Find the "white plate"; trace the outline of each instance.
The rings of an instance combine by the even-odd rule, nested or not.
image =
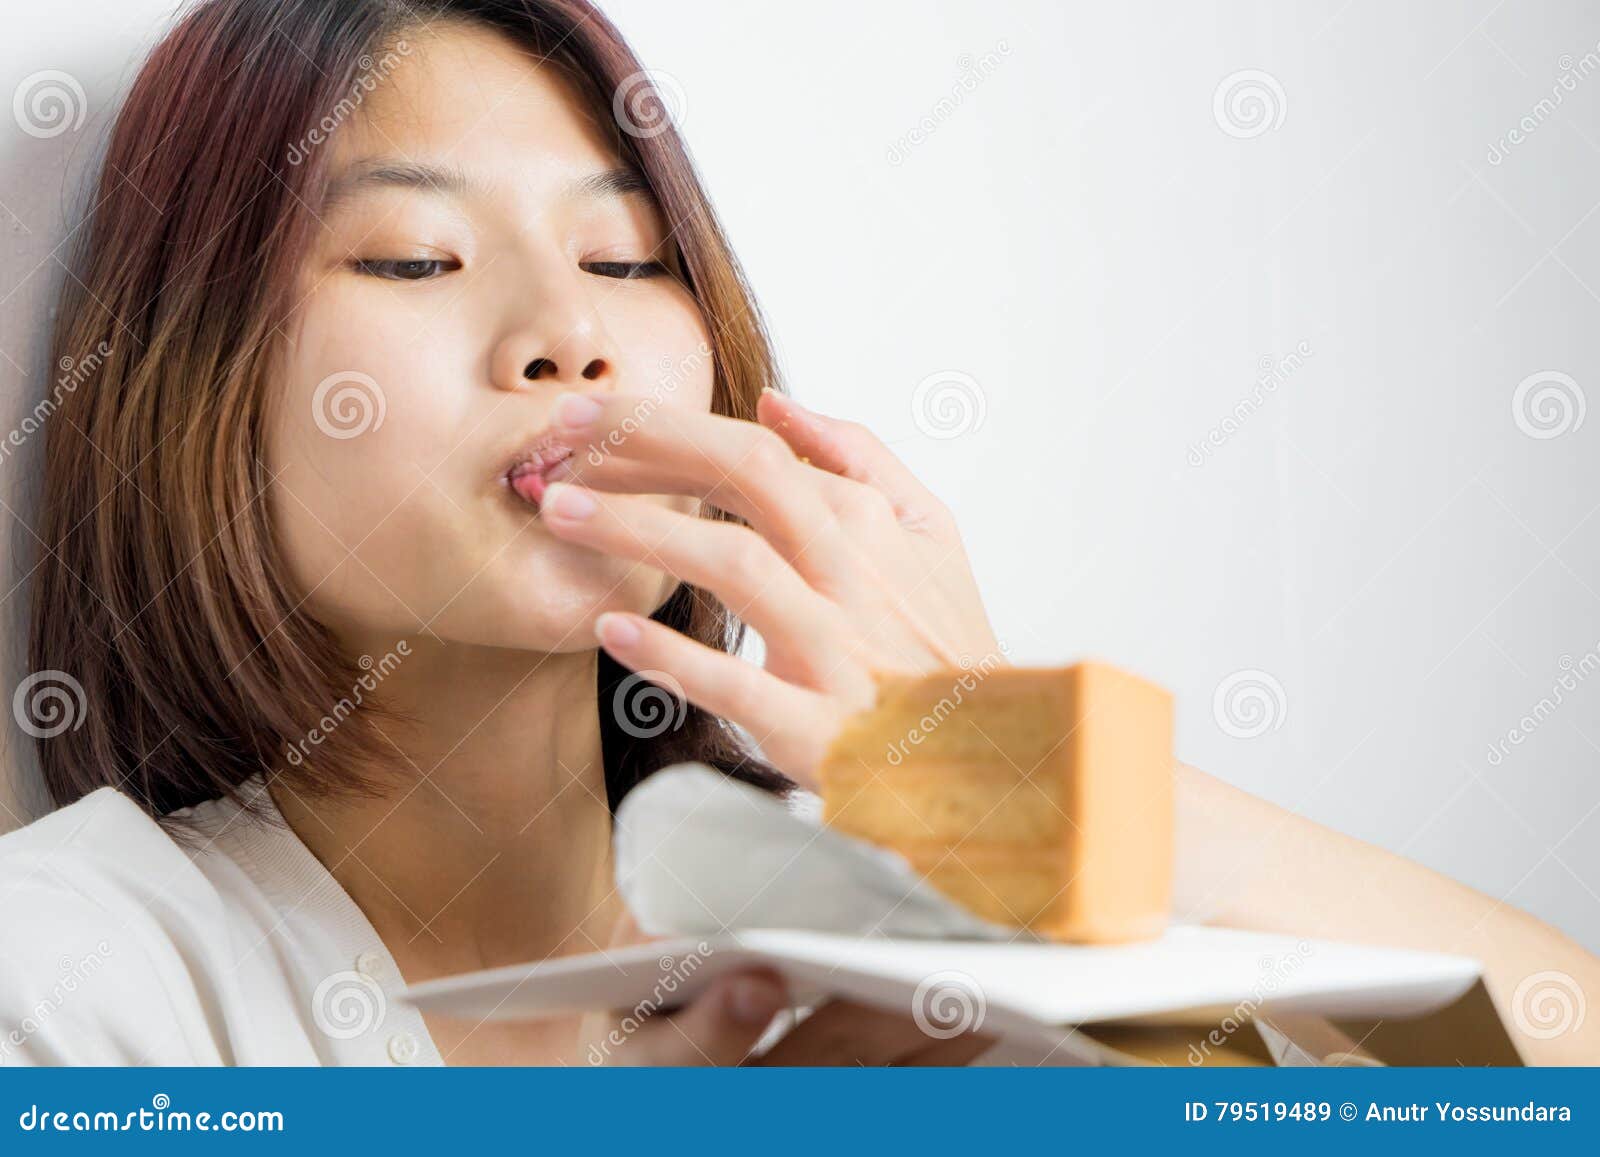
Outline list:
[[[696,764],[662,770],[628,795],[617,816],[617,886],[643,929],[668,938],[641,946],[517,965],[418,984],[404,994],[419,1007],[444,1014],[496,1019],[540,1017],[601,1008],[669,1007],[691,997],[723,970],[752,963],[773,964],[808,996],[836,995],[928,1017],[936,1023],[980,1007],[987,1026],[997,1033],[1128,1020],[1204,1024],[1252,1012],[1305,1012],[1340,1018],[1419,1017],[1457,1000],[1479,978],[1480,968],[1472,959],[1211,928],[1173,926],[1161,939],[1110,947],[1053,944],[978,920],[921,882],[901,857],[810,823],[770,796]]]

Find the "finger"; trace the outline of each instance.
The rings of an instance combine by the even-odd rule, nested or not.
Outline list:
[[[810,586],[766,540],[748,526],[685,514],[640,496],[602,494],[572,483],[551,483],[540,505],[546,527],[559,537],[623,559],[647,564],[678,579],[714,593],[733,613],[760,631],[771,652],[811,659],[798,681],[823,690],[827,672],[842,672],[839,660],[847,645],[839,609]],[[798,673],[786,669],[784,676],[795,679]]]
[[[683,696],[698,706],[747,730],[767,758],[809,790],[816,790],[816,770],[828,745],[839,726],[842,707],[831,698],[785,681],[743,659],[706,646],[646,617],[624,612],[608,612],[598,617],[595,634],[606,651],[630,670],[643,673],[662,672],[677,684]]]
[[[789,396],[768,389],[758,398],[757,421],[781,436],[797,456],[818,468],[877,489],[890,500],[900,521],[909,524],[930,520],[943,512],[943,505],[871,431],[861,425],[822,415],[808,409]]]
[[[638,397],[564,394],[557,401],[555,413],[560,434],[573,444],[589,446],[546,474],[549,481],[578,481],[603,491],[692,495],[745,518],[768,536],[777,536],[786,545],[803,543],[826,522],[829,511],[817,479],[827,477],[804,467],[782,438],[755,423],[680,407],[658,407],[641,416]]]
[[[907,1015],[840,999],[821,1006],[769,1050],[759,1062],[765,1065],[864,1065],[953,1064],[966,1062],[952,1059],[921,1059],[967,1057],[973,1046],[970,1041],[956,1047],[956,1038],[941,1041],[930,1037]]]
[[[649,1016],[608,1058],[613,1064],[670,1066],[737,1065],[746,1058],[772,1020],[787,1005],[787,992],[781,976],[769,969],[749,969],[720,976],[700,996],[678,1012]]]
[[[920,1051],[913,1052],[899,1063],[906,1067],[966,1067],[995,1046],[996,1038],[968,1031],[947,1039],[935,1039]]]

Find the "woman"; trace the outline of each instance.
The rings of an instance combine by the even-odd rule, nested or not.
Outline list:
[[[207,0],[156,48],[119,115],[60,318],[57,358],[98,357],[94,374],[65,396],[49,428],[29,669],[66,687],[81,715],[33,720],[57,812],[0,842],[0,1009],[12,1058],[47,1063],[571,1063],[606,1026],[593,1019],[515,1024],[449,1022],[387,999],[398,983],[595,948],[634,936],[611,884],[610,809],[650,770],[689,757],[775,792],[811,785],[822,750],[844,716],[868,702],[873,669],[924,670],[999,651],[948,512],[867,431],[807,411],[782,393],[757,311],[679,140],[617,32],[583,0]],[[1440,878],[1181,769],[1181,882],[1191,912],[1242,925],[1467,952],[1483,958],[1502,1002],[1539,969],[1594,980],[1594,961],[1550,929]],[[753,970],[725,978],[685,1008],[652,1017],[603,1057],[622,1064],[742,1061],[787,1000],[780,977]],[[930,1040],[906,1018],[833,1003],[767,1052],[770,1063],[966,1063],[990,1043],[978,1037]],[[629,714],[642,679],[688,700],[682,724],[661,735]],[[1523,1046],[1537,1060],[1592,1056],[1592,1029]],[[734,657],[743,622],[763,636],[764,667]]]

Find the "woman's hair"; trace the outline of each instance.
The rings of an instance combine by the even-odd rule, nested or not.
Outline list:
[[[283,774],[310,796],[377,792],[394,751],[378,728],[389,716],[372,697],[371,659],[342,655],[329,631],[304,612],[270,519],[263,447],[281,332],[292,307],[295,272],[313,238],[330,150],[318,147],[432,26],[465,21],[499,30],[563,77],[611,134],[618,154],[643,174],[678,247],[687,283],[709,323],[716,412],[750,419],[762,387],[780,383],[756,305],[676,130],[664,110],[642,67],[613,25],[586,0],[202,0],[151,53],[116,119],[58,313],[51,364],[93,366],[61,401],[47,429],[28,667],[60,673],[82,686],[83,721],[39,742],[45,781],[57,805],[109,784],[125,790],[154,816],[227,794],[261,771]],[[601,652],[597,693],[610,805],[655,768],[693,758],[770,790],[785,791],[789,781],[754,754],[735,727],[690,705],[673,704]],[[681,584],[653,617],[710,647],[735,651],[744,627],[709,592]],[[639,691],[669,709],[665,717],[630,718]]]

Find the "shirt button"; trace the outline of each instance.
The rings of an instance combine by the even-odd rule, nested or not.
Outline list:
[[[380,954],[371,951],[362,953],[355,959],[355,970],[372,979],[380,979],[384,972],[383,960]]]
[[[410,1032],[402,1031],[391,1036],[387,1043],[387,1050],[390,1058],[394,1063],[404,1065],[412,1063],[417,1057],[419,1050],[417,1039]]]

